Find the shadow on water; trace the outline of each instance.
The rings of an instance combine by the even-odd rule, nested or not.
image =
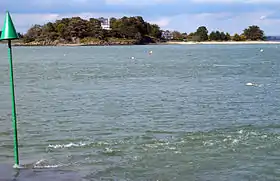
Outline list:
[[[80,176],[75,172],[74,171],[64,170],[56,168],[54,168],[48,169],[50,168],[42,169],[23,168],[21,169],[14,169],[12,165],[6,164],[0,164],[0,181],[50,181],[54,181],[52,180],[59,181],[80,181],[82,180]]]

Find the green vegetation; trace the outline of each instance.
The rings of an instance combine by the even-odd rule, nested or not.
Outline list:
[[[209,36],[209,40],[212,41],[230,41],[231,39],[231,37],[229,33],[226,33],[218,31],[212,31]]]
[[[172,31],[173,40],[179,41],[183,41],[187,39],[187,33],[181,33],[178,31],[174,31],[173,33]]]
[[[195,35],[199,37],[199,41],[207,41],[208,39],[208,31],[206,27],[204,26],[200,26],[202,27],[198,27],[197,32],[196,30]]]
[[[196,31],[188,34],[177,31],[162,31],[158,25],[148,23],[140,16],[133,17],[111,18],[110,21],[110,29],[108,30],[102,28],[100,19],[92,18],[86,20],[79,17],[65,18],[57,20],[54,22],[49,22],[43,25],[34,25],[23,35],[19,34],[24,45],[47,45],[70,44],[97,45],[124,45],[145,44],[156,43],[164,41],[194,41],[198,42],[205,41],[251,41],[265,40],[264,32],[257,25],[250,26],[242,31],[244,32],[240,34],[235,33],[232,37],[228,32],[216,31],[209,32],[206,26],[199,26]]]
[[[249,28],[244,29],[242,34],[240,34],[240,35],[236,33],[232,36],[227,32],[213,31],[209,33],[208,32],[207,28],[205,26],[201,26],[197,28],[196,32],[192,32],[187,35],[186,33],[181,33],[177,31],[171,32],[173,36],[172,40],[179,41],[177,40],[186,41],[195,41],[199,42],[204,41],[256,41],[265,40],[264,32],[258,26],[254,25],[252,26],[247,27]]]
[[[254,25],[252,26],[250,26],[243,31],[244,32],[243,34],[245,35],[246,39],[251,40],[264,40],[265,36],[264,38],[264,34],[263,30],[261,30],[258,26]]]
[[[119,19],[113,18],[110,19],[110,30],[102,29],[101,25],[101,21],[99,19],[91,18],[88,20],[83,19],[79,17],[65,18],[57,20],[53,23],[49,22],[43,25],[35,25],[31,27],[23,37],[23,42],[32,44],[33,43],[38,43],[44,45],[69,44],[81,44],[79,43],[90,44],[102,45],[113,44],[141,44],[154,43],[161,38],[161,31],[159,26],[154,24],[149,23],[144,21],[142,17],[138,16],[134,17],[124,17]]]

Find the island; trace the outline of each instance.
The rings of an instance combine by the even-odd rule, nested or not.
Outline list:
[[[231,35],[227,32],[217,31],[208,32],[207,26],[201,26],[197,28],[195,32],[186,33],[186,32],[163,30],[156,24],[152,24],[146,21],[140,16],[127,17],[125,16],[121,18],[94,18],[84,19],[80,17],[75,17],[58,19],[54,22],[49,22],[43,25],[34,24],[25,34],[20,34],[20,39],[13,44],[16,46],[96,46],[119,45],[135,45],[158,44],[215,44],[250,43],[267,43],[264,31],[260,29],[257,25],[252,25],[244,29],[241,34],[234,33],[236,34]]]

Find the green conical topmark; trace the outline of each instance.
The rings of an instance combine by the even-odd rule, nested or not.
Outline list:
[[[17,33],[13,23],[10,15],[9,12],[6,12],[6,18],[5,16],[4,26],[3,26],[1,35],[0,40],[8,40],[17,39],[19,38],[18,33]]]

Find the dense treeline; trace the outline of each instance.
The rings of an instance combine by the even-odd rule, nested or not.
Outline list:
[[[161,38],[161,31],[158,25],[147,23],[140,15],[135,17],[123,17],[119,19],[113,18],[110,19],[110,30],[103,29],[101,25],[101,21],[99,19],[91,18],[88,20],[83,19],[79,17],[65,18],[58,20],[54,22],[49,22],[43,25],[35,25],[30,28],[25,35],[23,39],[25,43],[34,42],[44,42],[45,44],[58,43],[87,43],[99,41],[100,42],[109,42],[115,40],[126,40],[127,42],[131,41],[135,44],[142,44],[155,42],[157,39]]]
[[[169,32],[171,31],[162,31],[158,25],[148,23],[140,16],[133,17],[111,18],[110,21],[110,28],[106,29],[102,28],[100,19],[92,18],[86,20],[79,17],[65,18],[53,22],[49,22],[43,25],[33,25],[23,36],[24,43],[38,43],[44,45],[67,44],[74,43],[97,44],[142,44],[153,43],[164,40],[191,41],[230,41],[263,40],[265,39],[264,32],[257,25],[250,26],[242,31],[244,33],[231,35],[227,32],[217,31],[208,32],[208,29],[204,26],[198,27],[196,31],[188,34],[186,33],[181,33],[177,31]]]
[[[236,33],[232,36],[227,32],[217,31],[213,31],[209,33],[206,27],[205,26],[201,26],[197,28],[196,32],[192,32],[188,34],[186,33],[181,33],[177,31],[170,32],[172,35],[170,39],[172,40],[185,41],[244,41],[249,40],[254,41],[261,40],[265,40],[264,31],[259,28],[258,26],[254,25],[252,26],[247,27],[249,28],[244,29],[242,34],[240,34],[240,35]]]

